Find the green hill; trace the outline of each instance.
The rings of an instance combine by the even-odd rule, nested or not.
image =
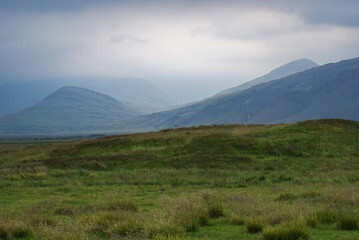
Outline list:
[[[309,121],[283,125],[230,125],[181,128],[149,133],[106,137],[97,139],[47,144],[41,142],[0,141],[0,238],[5,239],[220,239],[317,239],[321,240],[339,238],[345,240],[357,239],[359,228],[359,123],[340,119]]]
[[[101,129],[103,125],[117,123],[121,121],[138,115],[139,113],[125,106],[110,96],[82,88],[69,86],[61,88],[47,97],[41,102],[23,110],[18,113],[5,116],[0,118],[0,134],[44,134],[48,133],[53,134],[63,134],[70,133],[72,134],[84,132],[94,132]]]

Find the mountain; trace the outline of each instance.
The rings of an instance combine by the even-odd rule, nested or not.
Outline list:
[[[147,80],[135,78],[117,78],[95,77],[77,77],[79,78],[57,79],[52,79],[32,81],[16,81],[0,84],[0,116],[18,112],[19,111],[38,103],[50,94],[60,88],[68,85],[86,88],[95,91],[101,92],[110,95],[128,107],[143,113],[150,113],[161,110],[168,109],[174,103],[164,92],[153,85]]]
[[[315,67],[319,66],[318,64],[308,59],[303,58],[305,59],[301,59],[290,62],[275,69],[263,76],[257,78],[235,87],[227,89],[217,94],[216,96],[218,96],[242,91],[256,85],[285,77],[295,73],[299,72]]]
[[[75,82],[78,86],[101,92],[109,95],[131,108],[144,113],[150,113],[166,109],[170,107],[175,104],[162,90],[156,87],[151,83],[145,79],[137,78],[114,78],[92,77],[87,77],[89,78],[79,79]]]
[[[176,104],[163,91],[156,87],[147,80],[138,78],[120,78],[98,77],[78,77],[76,78],[23,81],[14,81],[0,84],[0,116],[15,113],[26,108],[38,103],[50,94],[60,88],[68,85],[81,87],[107,94],[113,97],[128,107],[140,112],[147,114],[163,110],[168,109]],[[263,76],[238,86],[223,91],[216,95],[222,95],[243,90],[255,85],[261,83],[287,76],[294,73],[314,67],[319,65],[308,59],[302,59],[291,62],[280,67]]]
[[[239,123],[263,123],[267,124],[276,123],[289,123],[308,119],[331,118],[340,118],[359,121],[359,58],[355,58],[337,63],[317,67],[279,79],[257,85],[245,90],[211,98],[195,104],[176,109],[138,117],[128,122],[127,127],[133,129],[153,130],[180,126],[207,125],[216,124]]]
[[[60,89],[47,97],[39,103],[23,110],[18,113],[5,116],[0,118],[0,134],[26,134],[49,133],[66,133],[93,132],[109,124],[114,124],[138,115],[139,113],[130,109],[110,96],[83,88],[68,86]]]
[[[40,102],[47,96],[62,86],[56,82],[44,82],[34,81],[30,82],[22,81],[11,81],[13,82],[4,83],[0,85],[0,116],[15,113],[25,108],[33,105]]]

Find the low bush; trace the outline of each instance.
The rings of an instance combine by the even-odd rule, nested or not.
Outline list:
[[[117,220],[118,222],[119,218],[117,214],[112,212],[104,212],[96,215],[92,215],[88,217],[83,219],[83,225],[87,224],[87,229],[89,232],[96,233],[106,233],[112,224],[113,225]]]
[[[328,209],[324,209],[319,211],[315,213],[317,219],[319,223],[324,224],[331,224],[336,222],[337,221],[337,217],[335,212],[332,210]]]
[[[253,234],[257,233],[262,232],[264,228],[266,225],[264,221],[260,219],[252,219],[250,220],[245,222],[246,231],[249,233]]]
[[[279,226],[271,227],[265,229],[262,233],[262,239],[265,240],[306,240],[310,238],[310,235],[308,230],[303,224],[299,223],[287,223]]]
[[[0,239],[2,240],[6,240],[10,239],[11,234],[9,230],[9,229],[4,226],[0,225]]]
[[[217,218],[223,216],[224,216],[224,208],[220,198],[218,196],[213,193],[204,193],[202,196],[205,201],[208,210],[208,214],[210,218]]]
[[[318,220],[316,216],[312,214],[313,215],[310,215],[305,218],[306,224],[308,226],[313,228],[317,226],[318,224]]]
[[[200,209],[193,209],[193,211],[189,210],[187,210],[181,213],[179,213],[174,217],[178,219],[177,220],[178,224],[182,227],[184,227],[186,231],[191,232],[198,230],[199,226],[207,225],[209,221],[209,217],[207,213],[204,211]]]
[[[16,226],[11,229],[12,235],[12,237],[16,239],[19,238],[31,238],[29,237],[33,236],[33,230],[25,226]]]
[[[232,215],[229,221],[230,224],[237,225],[244,225],[245,223],[244,219],[241,217],[236,215]]]
[[[32,237],[33,235],[33,230],[30,228],[24,225],[2,224],[0,226],[0,240],[18,239],[27,238],[27,239]]]
[[[352,213],[343,213],[338,219],[338,228],[341,230],[353,231],[354,230],[359,230],[359,217]]]
[[[141,236],[144,234],[144,225],[140,218],[137,217],[132,215],[126,215],[118,221],[111,226],[108,231],[109,235],[114,236],[130,237]]]
[[[172,219],[177,225],[184,228],[188,232],[192,232],[197,230],[200,226],[207,225],[209,221],[210,216],[207,208],[199,198],[181,198],[167,205],[171,205],[171,207],[167,207],[167,213],[168,217]]]

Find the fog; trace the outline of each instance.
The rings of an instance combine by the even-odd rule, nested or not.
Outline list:
[[[321,64],[359,56],[359,17],[356,11],[359,7],[358,1],[298,1],[232,1],[78,1],[5,0],[0,2],[0,83],[15,80],[53,79],[57,78],[86,76],[125,77],[145,78],[163,90],[179,104],[198,100],[262,75],[279,66],[295,59],[308,58]]]

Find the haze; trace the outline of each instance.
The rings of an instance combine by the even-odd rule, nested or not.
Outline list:
[[[16,80],[25,80],[44,79],[50,81],[55,78],[67,78],[84,76],[124,77],[145,78],[163,90],[179,104],[204,98],[264,74],[272,69],[295,59],[308,58],[320,64],[356,57],[359,53],[359,26],[359,1],[188,1],[83,1],[1,0],[0,5],[0,83]]]

